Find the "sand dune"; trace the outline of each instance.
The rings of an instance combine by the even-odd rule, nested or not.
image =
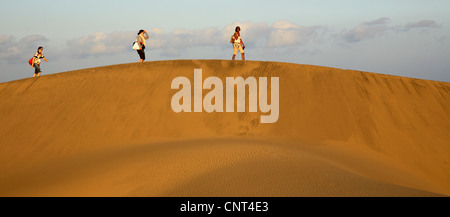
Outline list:
[[[450,196],[450,83],[315,66],[271,62],[208,60],[178,60],[116,65],[61,73],[0,84],[0,196],[444,196]],[[193,80],[193,68],[203,68],[203,79],[209,76],[226,77],[280,77],[280,113],[278,121],[272,124],[260,124],[261,112],[229,113],[174,113],[171,108],[171,98],[177,91],[170,88],[174,77],[185,76]]]

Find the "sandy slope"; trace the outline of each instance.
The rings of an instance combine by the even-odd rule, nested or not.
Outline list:
[[[0,84],[0,196],[423,196],[450,195],[450,83],[439,82],[314,66],[270,62],[206,60],[178,60],[118,65],[61,73]],[[280,118],[276,124],[263,124],[259,122],[261,113],[176,113],[171,110],[170,101],[177,90],[171,90],[170,85],[174,77],[185,76],[193,80],[193,68],[203,68],[203,77],[216,76],[220,78],[242,76],[268,77],[275,76],[280,78]]]

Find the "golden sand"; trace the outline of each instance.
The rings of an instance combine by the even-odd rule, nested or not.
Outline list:
[[[271,62],[208,60],[176,60],[117,65],[74,71],[15,81],[0,84],[0,196],[436,196],[450,196],[450,83],[315,66]],[[271,124],[260,124],[261,112],[176,113],[171,110],[171,98],[177,91],[170,88],[172,80],[180,75],[193,79],[194,68],[202,68],[204,78],[209,76],[226,77],[280,77],[280,109],[278,122]]]

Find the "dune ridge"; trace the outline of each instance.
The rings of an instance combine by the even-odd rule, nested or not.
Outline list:
[[[438,196],[450,196],[450,83],[415,79],[373,73],[316,66],[273,62],[210,60],[175,60],[115,65],[61,73],[0,84],[0,196]],[[226,77],[280,77],[280,114],[278,122],[271,124],[260,124],[261,112],[229,113],[176,113],[171,110],[170,99],[177,91],[169,88],[174,77],[185,76],[192,80],[194,68],[202,68],[204,79],[209,76]]]

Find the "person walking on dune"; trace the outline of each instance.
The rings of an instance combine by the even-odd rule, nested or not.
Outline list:
[[[138,35],[136,41],[137,42],[139,47],[137,51],[140,57],[140,62],[143,62],[145,59],[145,53],[144,49],[146,48],[146,39],[149,39],[148,33],[144,30],[140,30],[138,33]]]
[[[43,59],[47,62],[49,61],[44,57],[43,52],[43,47],[39,47],[37,51],[31,61],[31,67],[33,67],[35,68],[35,72],[33,76],[34,77],[39,77],[41,73],[42,72],[40,67],[41,59]]]
[[[233,36],[232,37],[231,41],[233,44],[234,49],[234,53],[232,59],[233,60],[235,60],[235,56],[236,56],[238,50],[239,50],[242,56],[242,60],[245,60],[245,56],[244,52],[245,46],[243,40],[241,39],[240,32],[240,28],[238,25],[235,29],[235,32]]]

